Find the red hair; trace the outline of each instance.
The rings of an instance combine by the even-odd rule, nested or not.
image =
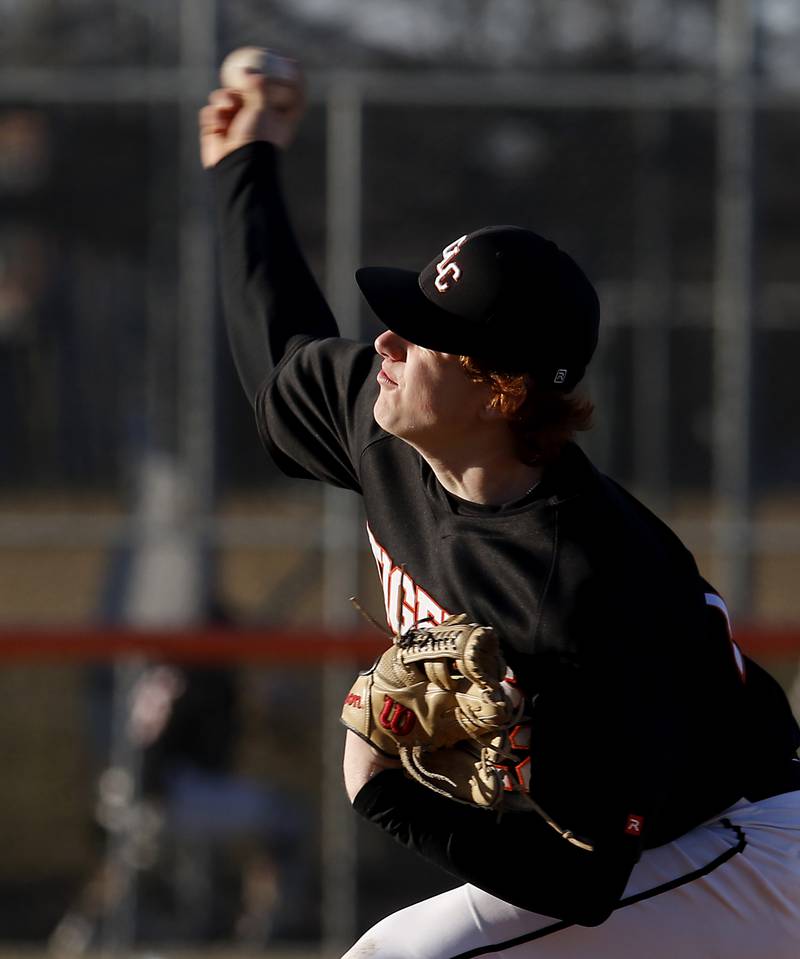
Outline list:
[[[520,460],[529,465],[544,465],[556,459],[562,448],[577,432],[591,429],[594,405],[587,397],[539,388],[531,374],[508,374],[495,371],[471,357],[461,356],[459,360],[463,369],[473,381],[488,385],[491,392],[490,406],[500,412],[509,423],[515,440],[517,454]]]

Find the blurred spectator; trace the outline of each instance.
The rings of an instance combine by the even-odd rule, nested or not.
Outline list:
[[[56,955],[80,955],[113,939],[120,922],[135,911],[135,941],[203,942],[224,938],[259,948],[275,937],[290,935],[294,904],[302,910],[309,862],[309,827],[302,803],[268,785],[238,776],[233,768],[239,727],[237,676],[231,667],[187,666],[164,662],[143,667],[131,686],[126,709],[126,736],[132,757],[131,768],[110,764],[99,776],[96,818],[107,840],[104,857],[50,937],[50,949]]]

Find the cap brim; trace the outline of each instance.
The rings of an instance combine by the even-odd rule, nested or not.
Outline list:
[[[471,341],[471,331],[462,319],[434,305],[424,294],[419,285],[419,276],[415,271],[384,267],[364,267],[356,271],[356,281],[369,305],[378,318],[391,330],[411,342],[436,351],[460,355],[472,355],[480,345]]]

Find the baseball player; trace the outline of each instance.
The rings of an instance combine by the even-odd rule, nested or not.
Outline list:
[[[419,273],[379,267],[358,271],[356,281],[386,329],[371,346],[344,340],[294,238],[279,185],[278,167],[304,110],[299,81],[292,102],[272,100],[273,80],[253,73],[240,91],[216,90],[200,113],[201,153],[216,194],[224,306],[231,347],[263,441],[278,466],[290,476],[326,482],[361,493],[395,647],[347,698],[344,779],[354,810],[462,882],[457,888],[384,919],[352,946],[347,959],[451,959],[473,957],[703,957],[795,959],[800,953],[800,732],[779,686],[734,645],[724,600],[700,575],[692,557],[673,533],[631,495],[592,465],[570,438],[587,424],[590,408],[575,391],[596,346],[599,310],[594,288],[578,265],[552,242],[524,228],[500,227],[458,231]],[[504,682],[521,703],[525,719],[500,741],[484,738],[442,753],[402,745],[415,717],[387,694],[380,715],[369,714],[371,689],[411,668],[399,658],[421,628],[465,621],[498,638],[508,672]],[[469,784],[499,768],[504,790],[525,794],[530,806],[498,807],[496,800],[456,801],[454,765],[436,766],[439,757],[471,763]],[[435,636],[441,647],[461,626]],[[372,733],[400,739],[395,750]],[[347,716],[365,708],[365,723]],[[443,684],[462,681],[457,670]]]

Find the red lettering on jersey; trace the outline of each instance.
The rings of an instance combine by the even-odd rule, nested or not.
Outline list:
[[[384,705],[379,716],[379,721],[381,726],[397,735],[404,736],[410,733],[416,723],[416,716],[410,709],[398,703],[389,696],[385,695]]]
[[[420,624],[426,623],[432,625],[440,625],[447,617],[447,613],[425,590],[420,587],[416,587],[416,606],[417,622]]]
[[[389,555],[372,536],[369,526],[367,526],[368,537],[373,554],[377,565],[385,607],[388,611],[389,580],[393,564]]]
[[[368,524],[367,532],[370,545],[379,573],[384,600],[387,622],[393,634],[403,633],[419,624],[440,624],[450,614],[424,590],[416,584],[412,576],[402,567],[396,565],[392,558],[374,536]]]
[[[501,684],[504,692],[514,708],[518,707],[524,695],[511,669],[507,668],[506,674]],[[530,732],[529,726],[527,731]]]
[[[531,772],[531,756],[527,756],[519,762],[498,763],[494,764],[501,774],[504,791],[509,792],[520,792],[524,794],[530,794]]]
[[[390,574],[387,610],[387,618],[392,632],[396,634],[403,634],[416,625],[416,591],[415,584],[403,568],[393,567]],[[399,594],[402,589],[402,598]]]
[[[641,836],[644,823],[644,817],[630,813],[627,818],[626,825],[624,830],[625,834],[637,837]]]
[[[509,745],[511,749],[518,750],[530,750],[531,740],[531,724],[528,722],[518,724],[512,728],[509,734]]]

